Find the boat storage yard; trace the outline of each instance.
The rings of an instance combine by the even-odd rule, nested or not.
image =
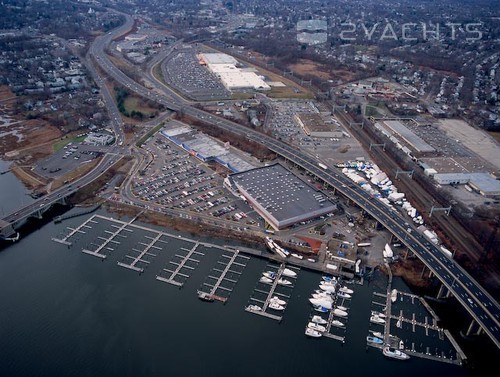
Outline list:
[[[252,257],[267,258],[268,262],[257,281],[247,305],[243,308],[246,312],[281,322],[302,268],[323,273],[317,288],[311,294],[308,305],[312,305],[305,327],[305,336],[333,339],[345,344],[351,301],[356,289],[356,283],[363,284],[363,279],[355,282],[342,276],[334,276],[332,271],[323,271],[320,266],[312,266],[297,259],[280,260],[277,256],[260,250],[201,242],[176,234],[172,234],[136,224],[137,215],[128,222],[97,214],[93,214],[77,227],[67,228],[62,235],[51,239],[70,248],[82,243],[81,252],[104,261],[116,250],[126,249],[126,253],[116,265],[141,274],[161,255],[166,260],[156,276],[157,280],[181,288],[211,250],[220,255],[196,293],[201,300],[226,302]],[[423,298],[391,288],[392,276],[388,277],[387,292],[374,292],[371,304],[371,313],[367,317],[369,332],[367,336],[367,346],[383,350],[383,355],[401,359],[419,357],[457,364],[461,364],[465,356],[448,331],[438,326],[438,318]],[[176,247],[175,251],[169,246],[175,239]]]

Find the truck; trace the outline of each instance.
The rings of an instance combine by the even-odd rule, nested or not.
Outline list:
[[[318,163],[318,166],[325,170],[327,169],[327,166],[322,163]]]

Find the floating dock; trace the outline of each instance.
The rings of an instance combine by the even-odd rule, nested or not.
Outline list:
[[[269,291],[262,290],[257,288],[253,291],[265,295],[266,295],[264,300],[259,299],[252,296],[250,299],[251,301],[256,302],[262,305],[262,310],[253,310],[248,305],[245,309],[246,311],[275,320],[280,321],[282,320],[282,316],[273,314],[268,312],[270,301],[273,296],[279,296],[285,299],[290,298],[290,296],[279,292],[275,292],[278,285],[278,281],[282,278],[284,269],[286,268],[294,270],[298,272],[300,269],[296,267],[287,266],[285,263],[281,263],[276,271],[276,275],[272,283],[261,283],[259,284],[269,285],[270,287]],[[280,285],[283,287],[293,289],[294,285]],[[268,263],[267,268],[276,268],[276,266]],[[287,276],[286,279],[294,279],[297,277],[291,277]]]
[[[461,365],[466,356],[448,331],[437,326],[438,318],[422,297],[409,293],[398,291],[394,302],[390,299],[393,293],[392,284],[392,276],[390,273],[386,295],[374,291],[374,297],[385,300],[382,303],[375,299],[372,304],[383,307],[381,311],[385,314],[385,318],[383,337],[384,344],[400,349],[411,357],[417,357],[454,364]],[[425,340],[429,337],[434,342],[439,342],[440,350],[434,345],[425,344]],[[366,345],[382,350],[383,345],[368,343]],[[395,326],[391,327],[394,320]],[[443,351],[447,348],[448,352]]]
[[[198,291],[198,295],[202,295],[209,298],[225,303],[233,289],[222,285],[222,283],[228,283],[233,286],[237,283],[236,277],[239,277],[243,272],[231,268],[235,266],[244,269],[247,262],[250,258],[241,254],[237,249],[230,255],[224,254],[220,257],[225,260],[219,260],[217,263],[224,266],[223,270],[219,268],[214,268],[213,271],[219,274],[218,276],[210,275],[209,274],[208,279],[213,280],[213,283],[203,283],[204,288],[209,287],[209,293],[201,289]],[[217,294],[218,291],[222,291],[225,293]],[[232,277],[231,278],[227,276],[228,274]]]
[[[138,243],[144,247],[143,251],[135,248],[131,249],[139,254],[135,256],[126,255],[126,258],[128,258],[132,261],[129,263],[117,262],[118,266],[119,266],[142,273],[145,269],[142,267],[138,267],[137,264],[148,264],[151,262],[142,258],[146,256],[156,257],[156,255],[149,252],[149,250],[153,248],[161,251],[162,248],[154,244],[161,242],[166,243],[165,241],[161,241],[162,234],[157,234],[156,237],[149,237],[144,237],[151,240],[151,242],[147,244],[142,242]]]
[[[181,250],[187,251],[187,255],[176,254],[173,256],[180,259],[179,262],[169,261],[169,264],[176,266],[174,270],[166,269],[161,270],[170,274],[168,277],[156,276],[157,280],[171,284],[180,287],[182,287],[184,283],[175,279],[179,276],[187,280],[189,277],[189,275],[180,271],[184,269],[187,270],[193,270],[196,268],[186,263],[191,262],[197,264],[201,261],[192,257],[195,255],[205,256],[203,253],[196,250],[200,244],[197,241],[191,249],[181,248]]]

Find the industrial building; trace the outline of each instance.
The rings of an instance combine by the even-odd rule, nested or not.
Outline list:
[[[298,113],[294,115],[294,119],[299,126],[303,129],[305,134],[312,137],[340,138],[344,135],[341,130],[334,130],[330,125],[325,122],[321,114],[317,113]]]
[[[239,63],[235,58],[229,55],[220,53],[205,53],[198,56],[200,64],[204,65],[220,79],[222,83],[228,90],[233,91],[255,90],[262,91],[270,90],[271,88],[264,80],[251,69],[243,69],[238,67]]]
[[[442,185],[467,184],[475,191],[484,196],[489,197],[500,196],[500,181],[486,173],[439,173],[433,175],[433,179],[438,183]]]
[[[226,178],[225,183],[233,193],[236,189],[260,215],[276,230],[282,229],[297,223],[321,216],[335,211],[337,207],[323,194],[300,179],[280,164],[278,163],[268,166],[254,169],[241,173],[233,174]]]
[[[395,134],[402,138],[415,152],[420,153],[426,153],[435,152],[435,148],[431,146],[405,126],[401,121],[397,120],[384,120],[383,123],[385,127]]]
[[[229,142],[223,145],[214,139],[204,134],[198,132],[184,123],[174,121],[170,121],[159,133],[197,158],[204,162],[213,161],[222,165],[234,172],[240,172],[255,168],[255,166],[244,160],[230,150]]]

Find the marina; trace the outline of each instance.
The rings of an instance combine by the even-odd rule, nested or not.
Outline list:
[[[156,277],[157,280],[171,284],[179,287],[183,286],[185,280],[189,279],[188,270],[194,270],[196,265],[201,261],[192,257],[195,255],[198,256],[204,256],[204,253],[197,251],[197,249],[200,244],[199,242],[196,242],[191,249],[183,248],[180,249],[188,253],[184,255],[180,254],[175,254],[174,257],[177,261],[170,260],[168,263],[176,267],[173,270],[165,268],[161,271],[167,273],[169,276],[165,277],[158,275]],[[180,277],[182,281],[176,280],[177,277]],[[193,262],[190,265],[189,262]]]
[[[462,365],[465,355],[449,332],[437,326],[439,319],[422,297],[406,292],[400,291],[392,287],[392,278],[390,274],[386,295],[378,292],[373,293],[374,299],[371,304],[374,305],[370,319],[371,325],[369,337],[383,338],[383,343],[372,342],[367,340],[367,346],[373,347],[382,350],[385,356],[402,360],[412,357],[417,357],[454,364]],[[383,325],[383,332],[379,329]]]
[[[79,225],[66,227],[65,235],[51,238],[56,242],[71,248],[81,238],[86,246],[82,248],[82,252],[104,260],[119,250],[123,254],[117,262],[118,266],[143,274],[157,256],[162,256],[164,268],[155,276],[156,280],[182,288],[205,256],[206,250],[212,248],[217,258],[196,293],[201,300],[227,302],[251,257],[266,258],[268,262],[251,294],[245,311],[281,322],[291,297],[290,291],[295,288],[295,280],[300,269],[296,264],[306,263],[295,258],[292,265],[280,260],[278,255],[266,254],[257,249],[213,244],[154,229],[135,223],[137,216],[126,222],[98,214],[93,214]],[[370,327],[368,336],[383,339],[383,344],[366,340],[366,346],[383,350],[383,346],[396,348],[411,356],[461,365],[465,357],[448,331],[438,327],[439,320],[422,297],[393,288],[391,276],[385,293],[373,292],[371,312],[368,316]],[[316,337],[317,333],[324,337],[346,343],[346,329],[354,290],[345,285],[341,274],[334,276],[323,275],[319,290],[312,295],[318,299],[327,294],[333,300],[325,307],[320,306],[313,307],[313,315],[319,316],[325,323],[313,322],[319,325],[312,329],[309,325],[308,337]],[[173,243],[179,245],[167,250],[166,246]],[[311,270],[320,272],[315,265]]]
[[[203,299],[206,298],[216,300],[225,303],[229,297],[229,296],[232,291],[232,287],[228,287],[227,284],[234,286],[237,282],[237,278],[242,274],[243,270],[246,266],[246,262],[251,258],[240,254],[239,250],[235,250],[232,255],[222,254],[222,260],[217,261],[218,265],[224,266],[224,269],[217,268],[213,268],[213,273],[220,274],[217,276],[211,275],[207,278],[212,282],[204,282],[203,287],[198,290],[198,296]],[[208,287],[209,288],[209,292],[202,290]],[[222,283],[226,283],[226,285],[222,285]]]
[[[278,266],[276,271],[269,271],[274,278],[268,278],[270,282],[260,280],[260,284],[270,286],[268,291],[259,288],[255,288],[254,293],[250,299],[252,303],[245,308],[246,311],[278,321],[282,321],[282,316],[274,314],[268,312],[268,309],[283,311],[285,306],[276,303],[275,297],[285,299],[289,299],[291,295],[278,292],[276,291],[279,286],[283,286],[293,290],[294,284],[283,284],[285,280],[289,282],[291,281],[283,278],[295,279],[299,270],[298,268],[288,266],[284,263],[282,263]],[[271,264],[267,264],[267,267],[271,269],[275,269],[277,265]],[[257,295],[260,297],[264,296],[264,298],[258,298]]]
[[[145,256],[155,257],[157,255],[148,251],[151,249],[155,249],[160,251],[163,249],[155,244],[160,243],[167,243],[166,241],[162,241],[159,239],[163,236],[160,234],[158,234],[154,237],[150,237],[146,236],[150,241],[150,243],[139,242],[144,248],[141,250],[134,248],[131,249],[139,255],[135,256],[125,255],[129,259],[132,261],[129,263],[121,262],[117,262],[117,265],[128,269],[136,271],[140,273],[144,272],[144,268],[136,266],[139,264],[143,264],[147,265],[151,262],[147,260],[146,261]]]

